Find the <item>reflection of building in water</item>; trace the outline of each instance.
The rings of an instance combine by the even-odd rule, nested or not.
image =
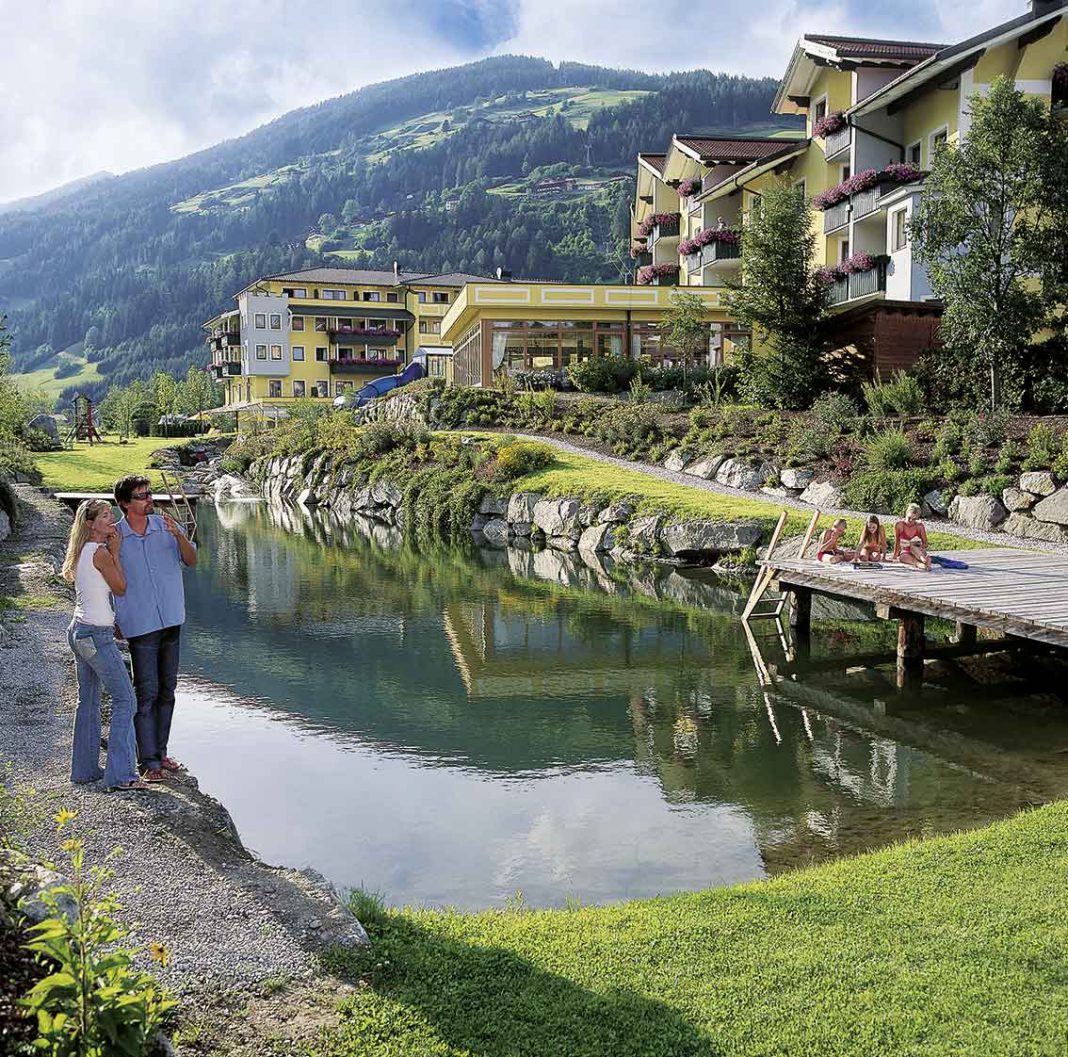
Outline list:
[[[627,695],[663,683],[680,669],[684,656],[689,667],[708,661],[708,645],[685,630],[673,631],[657,626],[640,628],[607,620],[584,636],[576,613],[559,606],[534,615],[525,609],[507,609],[498,602],[448,602],[443,609],[443,625],[455,662],[470,698],[558,698],[590,693]]]

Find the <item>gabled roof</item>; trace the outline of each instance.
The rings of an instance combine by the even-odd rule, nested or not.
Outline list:
[[[445,273],[433,273],[401,271],[397,275],[391,270],[380,270],[334,267],[315,267],[298,271],[266,276],[256,282],[269,280],[298,283],[318,283],[322,284],[337,283],[356,285],[392,286],[425,283],[429,285],[462,287],[466,282],[499,282],[498,278],[457,272]]]
[[[780,141],[782,147],[777,152],[755,160],[734,172],[719,183],[707,188],[703,188],[700,197],[702,201],[719,197],[718,193],[728,189],[733,190],[741,186],[744,181],[750,180],[768,171],[773,170],[779,165],[803,154],[809,146],[810,139],[806,138],[798,140]]]
[[[704,164],[726,164],[743,162],[747,163],[754,160],[767,157],[782,150],[784,145],[784,139],[760,139],[744,138],[685,136],[675,135],[672,143]]]
[[[638,158],[639,162],[644,164],[649,168],[654,171],[656,175],[662,176],[664,165],[666,158],[666,154],[659,154],[639,153]]]
[[[806,34],[802,39],[802,46],[806,42],[830,49],[840,61],[865,58],[899,62],[918,62],[945,48],[946,44],[825,35],[821,34]]]

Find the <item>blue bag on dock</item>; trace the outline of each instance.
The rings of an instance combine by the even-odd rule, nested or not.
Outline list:
[[[962,561],[945,557],[940,555],[931,555],[931,562],[948,569],[964,570],[969,568],[968,564]]]

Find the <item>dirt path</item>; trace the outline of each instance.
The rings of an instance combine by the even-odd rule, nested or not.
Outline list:
[[[76,831],[87,841],[90,861],[100,861],[113,847],[122,846],[113,882],[138,945],[159,940],[170,950],[170,966],[152,971],[183,997],[184,1034],[191,1040],[179,1053],[290,1053],[293,1038],[309,1035],[333,1017],[336,1000],[347,988],[322,970],[319,956],[329,948],[367,942],[363,929],[320,878],[302,872],[268,867],[245,850],[223,805],[199,791],[192,775],[146,793],[106,793],[99,784],[81,787],[69,783],[70,734],[75,696],[72,661],[63,636],[71,614],[69,590],[56,578],[70,522],[66,510],[34,489],[20,486],[21,521],[18,534],[0,545],[0,592],[26,607],[0,609],[0,767],[10,762],[14,785],[28,791],[31,819],[24,837],[27,850],[41,860],[59,860],[51,818],[62,807],[77,810]],[[215,1049],[226,1029],[226,1047]]]

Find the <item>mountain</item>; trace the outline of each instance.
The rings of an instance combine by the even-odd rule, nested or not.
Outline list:
[[[0,213],[41,210],[75,193],[102,181],[114,178],[114,174],[106,171],[100,171],[95,173],[76,179],[37,195],[0,203]]]
[[[488,272],[499,265],[523,275],[579,281],[619,279],[636,152],[663,149],[674,131],[768,134],[781,127],[768,122],[775,82],[695,71],[664,75],[505,56],[386,82],[290,113],[241,137],[172,162],[89,184],[52,201],[48,208],[0,213],[0,311],[8,314],[15,368],[55,390],[57,377],[94,394],[161,369],[176,375],[205,360],[200,323],[231,303],[232,295],[260,275],[326,263],[389,268],[395,258],[406,270]],[[569,176],[564,192],[541,181]]]

